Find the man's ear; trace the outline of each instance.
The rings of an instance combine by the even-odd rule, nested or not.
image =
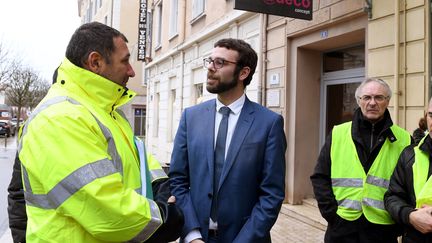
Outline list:
[[[101,66],[103,59],[101,55],[97,52],[93,51],[88,55],[85,65],[84,63],[85,68],[94,73],[99,74]]]
[[[241,80],[245,80],[248,76],[249,75],[251,70],[250,69],[248,66],[246,66],[242,68],[239,73],[239,79]]]

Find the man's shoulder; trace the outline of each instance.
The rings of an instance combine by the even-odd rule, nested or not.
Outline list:
[[[414,144],[412,144],[405,147],[401,153],[399,160],[403,163],[404,167],[411,167],[414,162],[415,158],[415,153],[414,148],[417,146]]]
[[[215,99],[209,99],[211,100],[204,101],[198,104],[190,106],[185,108],[185,111],[190,112],[195,112],[209,109],[210,108],[215,106]]]
[[[253,110],[255,112],[261,116],[262,116],[265,118],[272,118],[281,117],[281,114],[278,113],[264,106],[253,101],[247,100],[245,102],[245,106],[247,106],[247,109]]]

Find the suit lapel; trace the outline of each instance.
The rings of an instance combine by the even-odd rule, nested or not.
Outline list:
[[[206,138],[204,143],[206,154],[210,177],[213,178],[214,172],[214,133],[216,105],[216,101],[214,99],[214,102],[209,102],[209,104],[206,108],[206,110],[207,114],[203,114],[203,116],[201,116],[205,119],[202,121],[201,125],[206,126],[208,131],[209,131],[209,135],[208,136],[202,135]]]
[[[246,98],[241,113],[234,131],[233,137],[232,137],[226,159],[221,176],[219,187],[220,188],[227,175],[233,164],[236,160],[235,159],[244,140],[255,118],[253,114],[254,112],[253,108],[250,101]]]

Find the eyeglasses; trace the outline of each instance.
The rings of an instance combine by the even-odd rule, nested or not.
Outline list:
[[[221,58],[217,58],[213,59],[209,57],[203,59],[203,64],[204,68],[207,68],[212,62],[215,69],[219,69],[221,68],[227,63],[237,64],[237,62],[228,61]]]
[[[364,95],[360,97],[359,98],[359,99],[365,102],[369,102],[373,99],[377,102],[382,102],[388,99],[390,97],[388,96],[381,95],[373,96],[368,95]]]

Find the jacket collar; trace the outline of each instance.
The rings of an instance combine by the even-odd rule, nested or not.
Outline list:
[[[432,154],[432,137],[431,139],[430,135],[428,135],[419,143],[418,147],[419,145],[420,150],[427,152],[428,154]]]
[[[93,104],[108,112],[110,112],[130,101],[136,94],[135,92],[119,85],[101,76],[87,70],[79,67],[70,62],[66,57],[58,69],[58,74],[57,81],[55,85],[59,85],[79,100],[85,99],[90,101]]]
[[[374,124],[371,123],[371,122],[364,118],[360,108],[357,108],[355,112],[354,111],[352,135],[354,139],[362,137],[361,136],[362,132],[368,131],[369,133],[372,129],[373,126],[375,130],[375,131],[379,133],[379,136],[381,136],[385,138],[389,138],[390,141],[393,142],[397,140],[397,139],[390,128],[393,124],[393,123],[389,112],[387,108],[384,114],[384,118],[378,122]]]

